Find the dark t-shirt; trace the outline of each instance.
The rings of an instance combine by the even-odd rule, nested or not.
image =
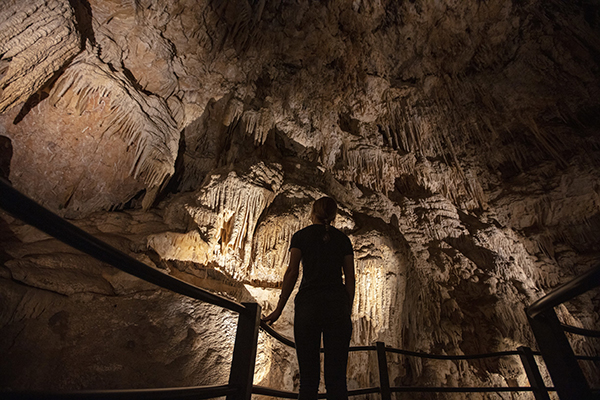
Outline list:
[[[303,277],[300,286],[300,292],[310,288],[319,288],[338,287],[343,285],[342,276],[344,256],[353,254],[352,244],[348,236],[332,226],[328,227],[329,241],[325,242],[323,238],[326,232],[325,225],[313,224],[295,233],[292,238],[290,248],[296,248],[301,250],[302,254]]]

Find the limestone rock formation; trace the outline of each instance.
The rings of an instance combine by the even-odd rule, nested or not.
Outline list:
[[[2,14],[0,18],[2,25],[2,33],[0,37],[2,60],[0,65],[1,77],[0,85],[1,91],[0,110],[3,112],[19,103],[23,103],[51,80],[56,72],[72,59],[80,51],[81,39],[76,27],[75,13],[67,1],[48,1],[40,0],[24,5],[16,1],[8,1],[3,3]]]
[[[336,226],[349,234],[356,252],[357,292],[353,313],[353,345],[383,341],[394,347],[443,354],[470,354],[536,346],[523,309],[553,288],[598,263],[600,224],[600,76],[600,4],[594,0],[345,1],[185,0],[170,1],[40,0],[32,3],[5,1],[0,6],[0,173],[18,189],[93,234],[157,269],[239,301],[257,301],[266,313],[275,306],[293,232],[306,225],[312,200],[328,194],[341,205]],[[235,314],[173,295],[87,257],[1,213],[0,322],[0,387],[15,389],[101,389],[219,384],[226,382],[236,320]],[[519,360],[440,362],[390,356],[390,377],[393,385],[528,385]],[[293,352],[261,332],[255,384],[297,391],[298,373]],[[558,309],[564,322],[591,329],[599,325],[600,298],[593,291]],[[351,354],[348,379],[351,388],[377,386],[375,354]],[[291,338],[293,306],[291,301],[275,328]],[[599,344],[573,336],[573,346],[579,353],[598,354]],[[495,394],[473,394],[470,398],[497,398]],[[599,383],[592,365],[585,372]]]

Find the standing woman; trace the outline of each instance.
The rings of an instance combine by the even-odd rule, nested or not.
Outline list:
[[[284,275],[281,294],[275,310],[262,320],[266,322],[274,322],[279,318],[299,276],[299,265],[302,260],[303,276],[295,302],[294,334],[300,373],[300,385],[299,400],[317,400],[320,377],[320,347],[322,334],[325,354],[324,373],[328,400],[348,398],[347,392],[346,373],[350,340],[352,332],[351,313],[355,290],[355,279],[353,250],[349,237],[331,225],[337,214],[337,204],[331,197],[323,197],[313,203],[311,218],[313,224],[295,233],[292,238],[290,248],[290,263]]]

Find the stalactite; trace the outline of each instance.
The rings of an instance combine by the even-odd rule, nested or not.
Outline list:
[[[223,125],[228,126],[234,123],[242,116],[244,108],[244,104],[240,99],[233,98],[228,102],[223,118]]]
[[[267,135],[273,124],[272,116],[269,110],[265,108],[261,108],[259,111],[249,110],[243,112],[241,119],[244,126],[245,135],[254,136],[254,141],[256,145],[261,145],[265,142]]]
[[[123,74],[113,71],[99,60],[92,50],[88,48],[85,52],[78,56],[58,80],[50,93],[51,104],[61,106],[66,109],[74,108],[79,115],[89,110],[97,99],[108,99],[109,105],[107,119],[101,127],[107,135],[119,135],[135,152],[135,160],[131,168],[130,174],[144,182],[150,188],[159,186],[173,174],[179,141],[179,131],[165,102],[156,97],[142,94],[136,90]]]
[[[259,112],[252,110],[248,110],[243,113],[242,118],[242,122],[244,126],[244,130],[247,135],[254,135],[256,130],[259,123],[260,116]]]
[[[190,208],[190,212],[199,227],[209,226],[213,227],[209,243],[211,253],[210,260],[216,262],[224,271],[238,279],[244,279],[248,278],[252,254],[253,239],[259,218],[263,212],[273,200],[281,187],[283,176],[280,164],[267,165],[262,162],[251,167],[248,173],[241,175],[234,171],[221,175],[213,175],[210,180],[198,193],[198,200],[199,206]]]
[[[396,177],[408,173],[414,166],[414,158],[410,156],[402,157],[396,152],[350,140],[343,141],[341,150],[342,158],[346,164],[345,168],[334,171],[334,175],[339,179],[345,181],[355,181],[369,188],[386,193],[394,190]]]
[[[252,252],[252,276],[254,281],[261,283],[279,284],[283,278],[283,274],[289,261],[289,244],[294,233],[305,226],[310,205],[307,201],[304,206],[299,205],[287,210],[282,214],[269,213],[265,219],[261,221],[256,230]],[[278,196],[286,197],[290,194],[289,189],[289,185],[284,185]]]

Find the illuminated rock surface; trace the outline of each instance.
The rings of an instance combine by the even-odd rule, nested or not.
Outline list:
[[[0,172],[18,189],[93,234],[155,268],[238,301],[257,301],[266,313],[275,306],[293,232],[307,225],[311,201],[326,194],[338,199],[341,211],[335,225],[349,234],[355,249],[357,278],[353,344],[380,342],[405,349],[443,354],[471,354],[535,346],[523,309],[549,290],[594,265],[600,253],[599,85],[600,7],[595,1],[392,1],[203,1],[137,2],[41,0],[28,4],[11,0],[0,5]],[[18,389],[95,389],[182,386],[226,383],[236,323],[235,313],[181,298],[91,259],[3,214],[0,283],[0,387]],[[392,359],[389,371],[393,385],[528,385],[518,360],[455,363]],[[261,333],[255,384],[293,391],[299,387],[294,353]],[[599,297],[592,292],[558,310],[565,322],[587,328],[599,327]],[[350,388],[378,386],[374,354],[352,354],[349,369]],[[292,338],[292,301],[274,328]],[[597,354],[597,343],[574,341],[577,352]],[[495,394],[456,398],[497,398]]]

